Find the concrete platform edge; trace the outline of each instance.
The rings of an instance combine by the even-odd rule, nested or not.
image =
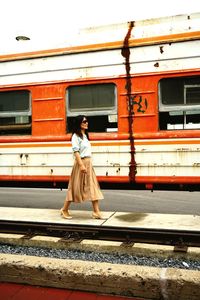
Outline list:
[[[0,254],[0,282],[6,282],[21,283],[35,285],[53,287],[111,294],[133,297],[141,297],[150,299],[191,300],[197,300],[200,296],[200,271],[187,270],[167,268],[159,268],[138,266],[122,265],[116,265],[108,263],[102,263],[73,260],[65,260],[40,257]]]

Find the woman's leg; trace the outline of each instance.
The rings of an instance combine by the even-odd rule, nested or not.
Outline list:
[[[96,213],[100,212],[99,208],[99,204],[98,200],[94,200],[96,201],[92,201],[93,211]]]
[[[63,210],[67,212],[68,212],[71,202],[72,201],[65,200],[63,207]]]
[[[101,219],[102,218],[101,213],[99,207],[99,201],[97,200],[93,201],[92,200],[93,212],[92,217],[97,219]]]
[[[62,207],[60,211],[62,216],[63,217],[67,219],[68,219],[72,218],[70,214],[69,215],[69,210],[68,212],[71,202],[72,201],[69,201],[65,200],[63,207],[63,209]]]

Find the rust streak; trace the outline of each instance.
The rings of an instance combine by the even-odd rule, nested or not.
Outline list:
[[[160,46],[159,49],[160,47],[160,52],[161,54],[164,53],[164,48],[163,50],[164,46]]]
[[[124,40],[123,47],[121,53],[124,58],[125,58],[126,78],[126,83],[125,88],[127,92],[127,101],[129,114],[128,118],[129,126],[129,136],[130,146],[131,160],[129,164],[129,176],[130,182],[134,182],[135,181],[136,169],[135,152],[135,148],[133,132],[133,116],[134,112],[133,111],[132,90],[131,74],[130,73],[131,70],[130,65],[130,54],[129,41],[131,37],[131,33],[132,29],[134,26],[134,22],[130,22],[128,31]]]

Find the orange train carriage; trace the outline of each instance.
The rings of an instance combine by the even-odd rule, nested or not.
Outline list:
[[[73,116],[84,113],[89,121],[89,128],[93,154],[93,163],[98,179],[103,186],[110,185],[114,188],[122,187],[151,189],[158,188],[177,189],[181,188],[199,190],[200,178],[200,35],[200,14],[194,14],[151,20],[139,21],[84,30],[80,33],[73,45],[69,42],[65,48],[36,51],[30,48],[30,52],[1,55],[0,94],[0,185],[27,186],[33,185],[62,187],[66,185],[73,163],[70,139]]]

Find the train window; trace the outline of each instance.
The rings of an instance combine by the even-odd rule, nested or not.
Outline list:
[[[26,90],[17,90],[13,91],[6,91],[0,92],[0,135],[10,135],[27,134],[31,134],[31,101],[30,92]]]
[[[161,130],[186,129],[200,129],[200,76],[193,77],[187,77],[171,78],[167,78],[160,80],[159,85],[159,99],[160,97],[159,106],[159,126]]]
[[[117,105],[116,86],[111,83],[106,83],[102,84],[94,84],[88,85],[70,86],[67,90],[66,96],[67,108],[67,129],[69,133],[72,129],[73,123],[73,117],[82,114],[86,115],[89,121],[89,126],[92,124],[91,128],[89,127],[89,131],[98,132],[108,132],[117,131]]]

